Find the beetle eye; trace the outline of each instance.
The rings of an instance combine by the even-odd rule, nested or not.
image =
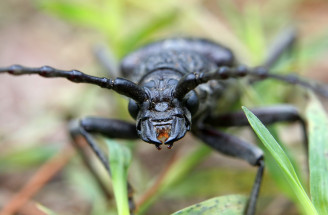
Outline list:
[[[140,109],[139,106],[134,100],[130,99],[128,106],[128,110],[131,116],[135,119],[137,118],[138,113]]]
[[[192,91],[188,93],[184,99],[184,103],[185,107],[189,110],[192,115],[197,112],[199,105],[199,100],[197,94],[196,95],[195,91]]]

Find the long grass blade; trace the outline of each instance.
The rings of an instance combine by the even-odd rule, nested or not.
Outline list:
[[[261,141],[271,154],[274,158],[278,165],[281,171],[281,175],[284,177],[286,181],[293,191],[298,200],[298,204],[303,213],[309,215],[314,215],[318,214],[312,203],[306,193],[300,182],[292,164],[289,159],[287,155],[273,137],[267,129],[254,114],[245,107],[242,107],[244,111],[251,126]]]
[[[124,146],[119,144],[112,140],[106,139],[106,144],[109,150],[109,162],[111,169],[112,177],[112,181],[115,198],[118,212],[118,215],[130,215],[129,208],[128,195],[127,184],[127,180],[128,168],[131,162],[132,157],[129,149]]]
[[[312,95],[306,113],[308,121],[309,139],[309,156],[310,178],[310,191],[312,200],[319,214],[328,214],[328,161],[328,120],[327,115],[319,101]]]

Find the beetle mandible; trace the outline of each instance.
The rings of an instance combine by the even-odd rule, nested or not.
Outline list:
[[[227,48],[209,40],[197,38],[178,38],[166,39],[149,44],[126,56],[121,62],[121,78],[111,79],[97,77],[85,74],[77,70],[61,70],[46,66],[33,68],[16,65],[0,68],[0,73],[7,73],[14,75],[36,74],[48,78],[62,77],[76,83],[86,83],[96,85],[116,92],[130,98],[128,109],[132,117],[136,120],[136,125],[121,120],[92,117],[87,117],[80,120],[75,120],[70,123],[70,133],[74,141],[79,136],[84,137],[110,174],[110,168],[104,155],[93,138],[92,134],[98,133],[110,138],[139,139],[154,145],[159,151],[164,144],[170,149],[176,141],[184,137],[187,131],[191,131],[194,136],[217,151],[227,155],[243,159],[258,169],[254,185],[244,213],[248,215],[255,214],[256,204],[264,169],[263,153],[258,147],[239,138],[223,132],[219,130],[220,127],[241,126],[249,125],[242,112],[237,112],[215,115],[214,111],[217,103],[225,97],[225,91],[237,84],[236,80],[244,77],[256,80],[271,78],[293,84],[297,84],[311,89],[318,93],[328,97],[328,93],[321,87],[291,75],[284,76],[269,73],[270,67],[276,62],[280,55],[290,47],[296,36],[291,32],[283,39],[264,64],[259,67],[251,68],[238,64],[232,52]],[[288,105],[280,105],[272,107],[258,108],[252,110],[264,124],[269,124],[286,121],[288,122],[299,121],[304,129],[304,123],[296,108]]]

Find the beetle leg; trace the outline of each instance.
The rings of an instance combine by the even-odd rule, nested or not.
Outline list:
[[[304,120],[300,115],[298,109],[291,105],[277,105],[275,106],[263,107],[250,109],[259,119],[264,125],[268,125],[279,122],[298,122],[300,123],[303,135],[303,143],[307,155],[308,149],[308,138],[306,130],[306,124]],[[204,124],[206,124],[217,127],[224,127],[239,126],[237,127],[245,126],[249,126],[249,123],[243,111],[238,111],[222,114],[215,116],[209,116],[204,120]]]
[[[242,140],[236,137],[211,128],[205,127],[200,127],[199,130],[195,131],[194,134],[208,145],[214,149],[227,155],[243,159],[252,165],[258,167],[258,169],[253,187],[244,212],[245,215],[255,215],[256,204],[261,185],[264,168],[263,153],[261,149],[256,146]]]
[[[297,39],[297,32],[295,28],[293,27],[288,27],[279,33],[274,40],[270,46],[268,51],[267,56],[264,62],[261,66],[268,69],[264,72],[269,73],[269,69],[273,68],[279,61],[280,60],[282,56],[286,54],[286,56],[291,57],[293,53],[295,50]],[[253,77],[249,79],[249,84],[253,84],[261,80],[261,78],[259,77]]]
[[[270,47],[269,48],[268,55],[263,66],[267,68],[271,68],[278,62],[280,58],[284,53],[291,54],[291,53],[295,47],[296,42],[297,38],[297,33],[295,28],[293,27],[288,27],[278,34],[278,35],[272,43]]]
[[[111,174],[110,167],[106,158],[105,155],[96,142],[91,134],[92,133],[97,133],[105,136],[111,138],[137,139],[138,137],[135,125],[123,121],[111,119],[98,118],[94,117],[89,117],[78,120],[80,121],[75,120],[71,122],[70,127],[70,133],[74,141],[75,145],[81,153],[83,159],[88,167],[96,178],[96,179],[100,184],[100,186],[105,187],[102,183],[92,166],[89,160],[85,150],[77,144],[77,137],[80,136],[84,137],[84,138],[103,165],[110,176]],[[131,215],[135,209],[135,205],[133,199],[133,189],[129,182],[127,182],[128,190],[128,195],[129,201],[130,211]]]

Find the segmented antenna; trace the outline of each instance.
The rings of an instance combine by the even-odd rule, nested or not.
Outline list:
[[[49,66],[45,66],[34,68],[29,67],[25,67],[18,65],[13,65],[13,66],[2,68],[0,68],[0,73],[8,73],[12,75],[26,75],[37,74],[43,77],[50,78],[57,78],[61,77],[69,80],[76,83],[87,83],[99,86],[103,88],[115,90],[118,93],[126,96],[133,99],[138,102],[143,102],[146,98],[146,93],[143,88],[136,84],[128,80],[122,78],[110,79],[97,77],[85,74],[77,70],[61,70],[53,68]]]
[[[270,78],[285,82],[290,84],[299,85],[304,87],[310,89],[318,94],[328,98],[328,86],[321,84],[305,80],[296,75],[291,74],[287,75],[271,74],[268,69],[264,67],[248,68],[242,65],[235,68],[226,67],[224,66],[219,68],[213,72],[209,73],[204,72],[200,73],[189,73],[183,76],[178,83],[175,90],[174,95],[178,99],[182,100],[187,93],[194,89],[199,85],[207,82],[210,80],[224,80],[230,78],[241,78],[247,76],[252,76],[261,79],[261,80]]]
[[[298,85],[309,89],[318,94],[327,98],[328,98],[328,85],[327,85],[313,81],[305,80],[301,77],[297,75],[293,74],[282,75],[269,73],[267,69],[263,67],[259,67],[254,70],[255,71],[250,71],[250,75],[258,77],[262,79],[267,79],[269,78],[285,82],[291,84]]]

